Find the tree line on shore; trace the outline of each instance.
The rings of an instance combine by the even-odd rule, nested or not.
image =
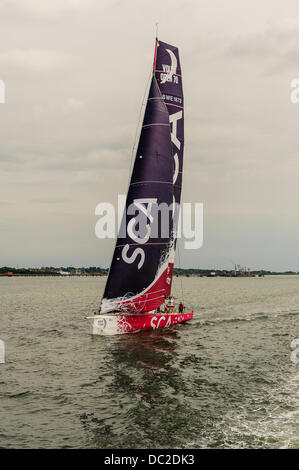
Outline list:
[[[108,268],[96,267],[82,267],[78,268],[69,266],[67,267],[56,267],[26,268],[5,267],[0,267],[0,276],[14,276],[18,275],[25,276],[61,276],[65,275],[88,276],[92,275],[100,276],[104,276],[108,274]],[[254,276],[274,275],[283,274],[299,274],[294,271],[277,272],[266,270],[254,270],[242,275],[234,270],[222,270],[187,268],[174,268],[174,276],[184,276],[191,277],[189,276],[225,277]]]

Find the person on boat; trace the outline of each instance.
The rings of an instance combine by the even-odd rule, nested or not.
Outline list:
[[[173,296],[170,296],[168,299],[167,306],[169,309],[169,313],[172,313],[174,309],[175,305],[174,303],[174,299]]]
[[[179,313],[183,313],[184,309],[184,305],[182,301],[181,301],[179,305]]]

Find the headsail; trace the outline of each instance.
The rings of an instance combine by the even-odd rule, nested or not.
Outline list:
[[[129,187],[121,229],[117,241],[101,306],[101,313],[113,311],[145,312],[153,310],[163,303],[166,296],[170,294],[173,266],[175,236],[174,235],[174,212],[170,209],[166,225],[170,227],[164,233],[162,224],[165,228],[165,213],[162,220],[158,207],[174,209],[173,202],[179,203],[181,190],[183,143],[183,102],[180,63],[177,48],[157,41],[156,45],[153,74],[138,147]]]

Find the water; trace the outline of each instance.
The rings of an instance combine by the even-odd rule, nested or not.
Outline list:
[[[166,330],[151,331],[112,337],[91,337],[85,315],[95,311],[105,282],[105,278],[34,278],[0,278],[1,338],[6,344],[6,363],[0,365],[0,448],[214,448],[298,448],[298,367],[290,359],[290,342],[298,336],[299,276],[272,277],[239,279],[225,278],[183,278],[184,301],[193,307],[196,313],[192,322]],[[176,278],[173,284],[179,298],[181,291],[181,278]]]

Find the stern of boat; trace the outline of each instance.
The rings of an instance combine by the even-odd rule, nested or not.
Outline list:
[[[118,334],[118,317],[115,315],[95,315],[91,317],[87,317],[88,320],[90,320],[90,333],[93,335],[113,335]]]

